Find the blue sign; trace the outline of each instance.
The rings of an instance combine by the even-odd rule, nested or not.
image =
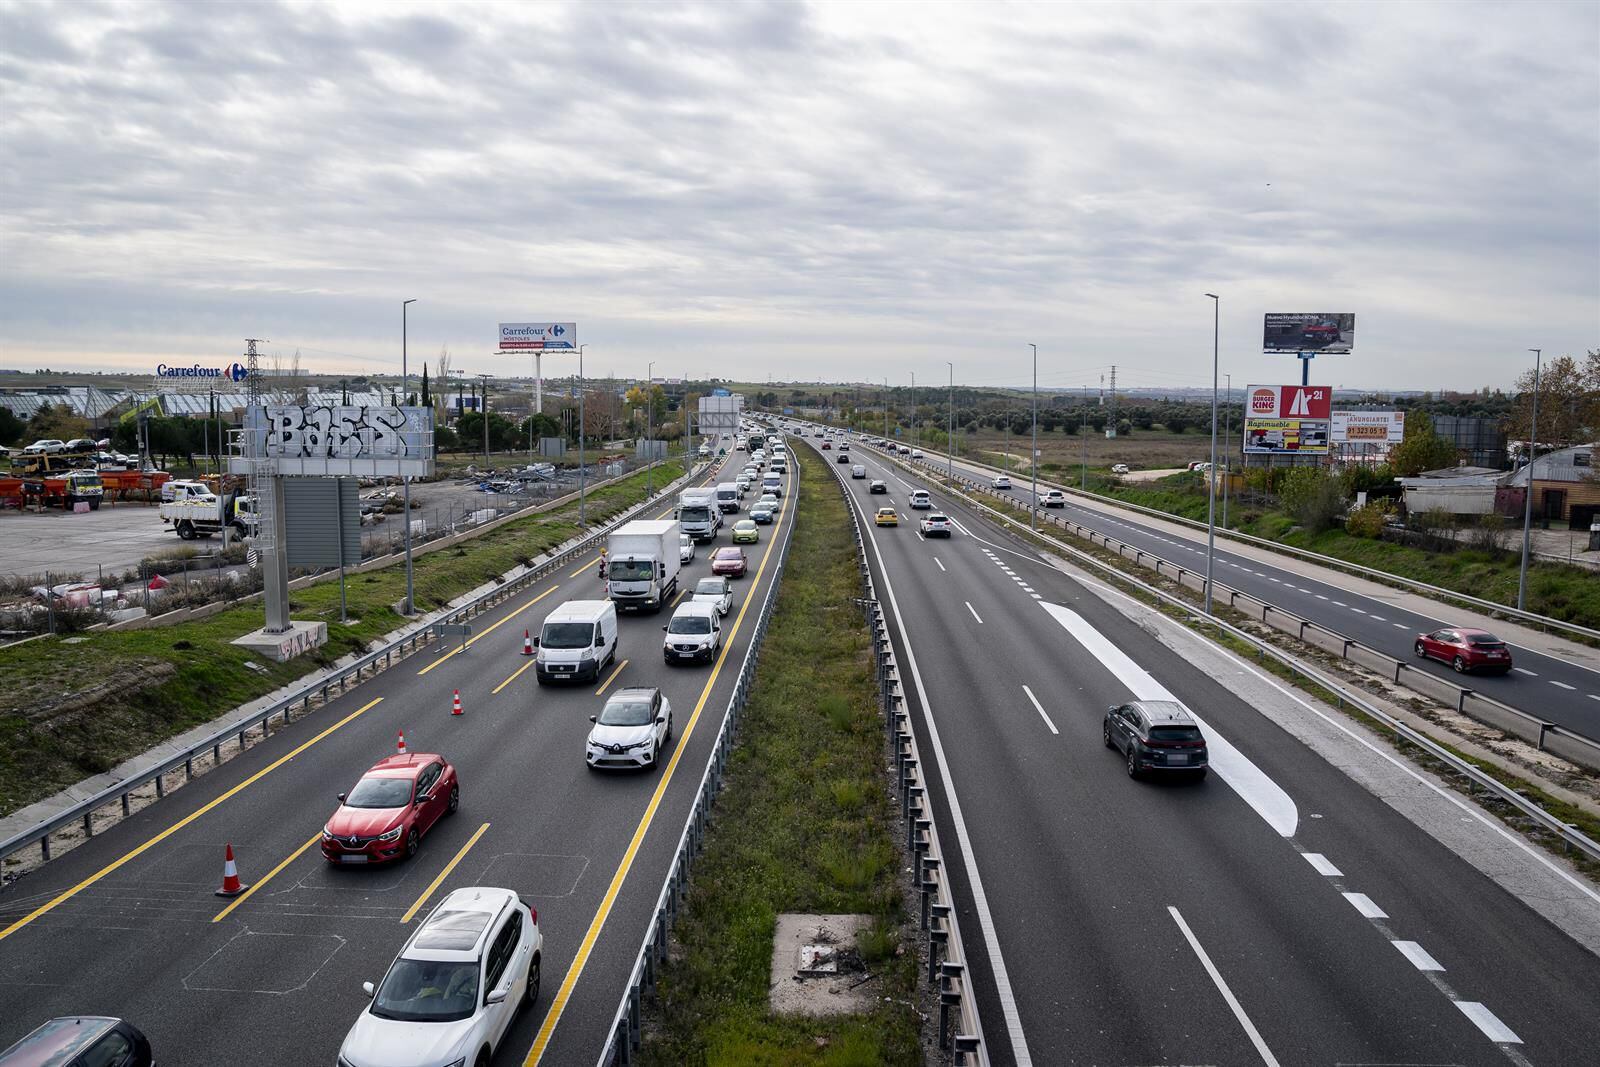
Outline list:
[[[791,407],[786,407],[781,410],[784,415],[793,415],[795,410]]]
[[[716,388],[712,390],[711,395],[717,397],[724,397],[731,396],[731,392],[724,388]]]

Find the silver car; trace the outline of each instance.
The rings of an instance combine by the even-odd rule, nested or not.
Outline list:
[[[722,576],[699,579],[695,587],[691,598],[692,602],[708,602],[716,605],[719,615],[726,617],[731,609],[732,597],[732,587],[729,579]]]
[[[622,688],[611,695],[599,715],[590,717],[593,727],[586,741],[586,762],[591,769],[654,767],[661,752],[670,741],[672,728],[670,703],[657,687]]]
[[[533,1004],[539,994],[542,941],[536,911],[507,888],[469,887],[456,890],[442,900],[415,931],[376,988],[370,981],[362,986],[372,1000],[346,1036],[337,1057],[338,1067],[459,1067],[487,1062],[503,1041],[519,1009]]]

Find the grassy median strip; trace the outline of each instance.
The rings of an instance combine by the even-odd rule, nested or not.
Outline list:
[[[663,968],[657,1002],[646,1021],[643,1063],[658,1065],[920,1065],[920,1018],[909,1004],[916,996],[916,946],[899,944],[903,909],[895,818],[883,782],[883,733],[878,711],[869,632],[854,598],[861,596],[856,553],[844,500],[823,462],[805,449],[796,449],[802,491],[789,555],[727,780],[673,936],[670,962]],[[775,916],[785,912],[870,914],[876,918],[861,947],[866,968],[886,983],[873,1013],[819,1018],[775,1017],[767,1008]]]
[[[0,650],[0,677],[7,681],[0,693],[0,815],[7,814],[114,766],[164,741],[314,671],[400,628],[407,621],[393,609],[406,590],[403,562],[348,577],[347,581],[348,625],[339,625],[339,584],[331,580],[291,593],[293,617],[328,621],[330,641],[317,653],[282,664],[269,663],[230,644],[233,639],[260,627],[263,617],[259,599],[200,620],[170,626],[35,640]],[[576,500],[556,510],[515,520],[463,544],[414,557],[414,585],[418,609],[428,612],[578,534]],[[598,523],[644,498],[645,474],[639,473],[588,495],[587,518]],[[682,475],[682,464],[674,461],[657,468],[652,478],[658,487]],[[252,661],[263,670],[245,668]]]

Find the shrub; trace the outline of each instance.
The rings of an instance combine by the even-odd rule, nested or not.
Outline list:
[[[1353,536],[1371,539],[1376,539],[1380,537],[1391,511],[1384,503],[1374,501],[1352,510],[1346,520],[1345,525],[1346,531]]]
[[[1509,548],[1511,533],[1511,523],[1505,516],[1498,514],[1489,514],[1480,516],[1471,533],[1470,542],[1473,548],[1490,551],[1504,552]]]
[[[1334,526],[1345,509],[1346,499],[1338,478],[1328,474],[1319,468],[1292,468],[1282,478],[1278,492],[1283,509],[1311,533],[1319,533]]]

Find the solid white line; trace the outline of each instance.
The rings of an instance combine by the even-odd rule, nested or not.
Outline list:
[[[1045,723],[1052,733],[1059,736],[1059,732],[1053,722],[1043,708],[1029,687],[1025,683],[1022,688],[1030,701],[1043,719]]]
[[[1397,941],[1390,942],[1419,970],[1424,971],[1444,972],[1445,968],[1434,959],[1419,943],[1412,941]]]
[[[938,557],[933,557],[934,562],[938,565],[942,572],[947,570]]]
[[[1330,877],[1342,877],[1342,872],[1330,861],[1324,855],[1317,853],[1301,853],[1304,857],[1319,874]]]
[[[1455,1005],[1493,1042],[1504,1044],[1522,1044],[1521,1039],[1508,1027],[1503,1023],[1482,1002],[1454,1001]]]
[[[924,722],[935,751],[941,783],[961,850],[963,863],[973,898],[1014,1058],[1019,1067],[1031,1067],[1032,1061],[993,919],[958,796],[951,775],[948,758],[944,751],[926,689],[917,666],[915,655],[873,526],[867,525],[863,505],[851,497],[877,560],[891,610],[903,639],[906,661],[924,713]]]
[[[1294,837],[1298,822],[1298,809],[1292,798],[1247,757],[1190,708],[1190,712],[1204,733],[1208,744],[1210,768],[1282,837]],[[1136,699],[1182,702],[1076,612],[1058,605],[1042,602],[1041,606],[1109,671],[1125,685]]]
[[[1388,914],[1364,893],[1345,892],[1341,895],[1363,916],[1370,919],[1377,919],[1388,918]]]
[[[1549,683],[1560,688],[1570,691],[1575,691],[1576,687],[1557,680],[1549,680]]]
[[[1168,906],[1169,912],[1207,972],[1221,993],[1264,1062],[1271,1067],[1279,1067],[1279,1063],[1201,945],[1176,907]]]
[[[984,622],[969,602],[964,602],[968,608],[969,611],[977,622],[981,624]]]

